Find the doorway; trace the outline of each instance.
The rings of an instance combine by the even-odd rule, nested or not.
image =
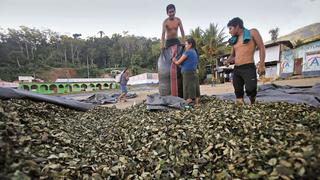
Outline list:
[[[302,73],[302,63],[303,59],[302,58],[298,58],[294,60],[294,68],[293,75],[301,75]]]

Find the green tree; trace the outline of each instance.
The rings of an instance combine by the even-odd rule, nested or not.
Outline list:
[[[224,54],[228,51],[228,49],[226,45],[226,36],[224,32],[224,28],[220,29],[218,28],[218,24],[210,23],[209,27],[205,30],[202,30],[198,27],[193,30],[191,30],[191,35],[195,40],[197,44],[199,55],[199,73],[200,79],[202,82],[205,78],[205,73],[206,65],[215,65],[217,57]]]
[[[277,27],[275,28],[274,28],[270,30],[269,31],[270,36],[271,34],[271,39],[274,43],[278,38],[279,32],[280,29]]]
[[[0,29],[0,78],[10,80],[14,80],[20,74],[31,74],[35,73],[52,68],[69,67],[80,69],[76,72],[82,73],[82,77],[87,77],[87,67],[90,66],[90,76],[98,75],[102,72],[104,68],[131,66],[138,72],[143,72],[144,68],[155,70],[160,51],[160,41],[156,38],[147,38],[130,35],[126,32],[123,32],[123,36],[119,34],[115,34],[110,38],[107,36],[100,36],[100,38],[92,37],[85,39],[81,39],[81,33],[76,33],[71,36],[60,34],[47,29],[43,30],[22,26],[18,29]]]
[[[105,33],[103,31],[99,31],[98,34],[100,34],[100,38],[102,38]]]

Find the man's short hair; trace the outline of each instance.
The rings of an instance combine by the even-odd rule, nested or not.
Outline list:
[[[169,9],[173,9],[176,10],[175,7],[175,5],[171,4],[169,4],[166,8],[167,14],[169,10]]]
[[[232,19],[228,22],[227,26],[229,27],[230,26],[236,27],[238,24],[240,28],[241,28],[245,27],[243,25],[243,20],[241,19],[242,18],[236,17]]]

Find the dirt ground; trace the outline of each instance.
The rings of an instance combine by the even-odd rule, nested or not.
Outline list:
[[[110,107],[115,106],[116,108],[123,109],[134,105],[142,102],[147,99],[147,95],[158,93],[158,91],[157,87],[150,88],[146,90],[140,89],[136,89],[133,87],[129,87],[129,92],[135,92],[137,95],[137,97],[132,99],[128,99],[127,102],[119,102],[115,104],[110,104],[104,105],[102,106]],[[215,86],[207,85],[201,85],[200,87],[200,91],[201,95],[214,95],[226,93],[232,93],[233,91],[233,87],[231,83],[227,82],[228,83],[220,84],[216,84]],[[279,85],[301,86],[312,86],[317,83],[320,83],[320,76],[315,78],[291,79],[289,80],[280,80],[269,82],[263,83],[265,84],[272,83]],[[259,82],[259,84],[263,84],[262,82]]]

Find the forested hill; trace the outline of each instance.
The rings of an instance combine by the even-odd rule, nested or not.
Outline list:
[[[0,79],[10,81],[16,80],[18,75],[31,75],[35,74],[41,78],[45,72],[53,68],[74,68],[79,72],[78,76],[87,76],[86,68],[89,67],[91,71],[91,76],[98,76],[108,68],[130,66],[136,72],[140,68],[148,69],[151,71],[155,71],[157,59],[160,53],[160,43],[159,39],[153,38],[153,39],[125,34],[114,34],[110,37],[104,35],[102,31],[97,32],[97,37],[82,38],[81,33],[76,33],[70,36],[60,34],[51,30],[42,30],[22,26],[18,29],[0,29]]]
[[[119,34],[113,34],[111,37],[105,36],[103,31],[97,32],[96,37],[83,38],[80,33],[76,33],[71,36],[60,34],[51,30],[42,30],[22,26],[18,29],[0,29],[0,79],[10,81],[16,80],[18,75],[34,75],[45,80],[52,80],[50,72],[65,72],[70,70],[76,73],[76,77],[88,77],[87,72],[87,67],[89,67],[90,73],[90,77],[99,77],[112,69],[110,68],[127,66],[131,68],[132,75],[145,72],[156,72],[157,61],[160,54],[160,40],[156,38],[149,38],[130,35],[126,32]],[[214,66],[218,57],[230,51],[230,47],[226,46],[226,38],[225,29],[218,28],[218,24],[210,23],[207,29],[202,29],[199,27],[192,29],[187,37],[192,37],[195,39],[200,59],[198,66],[200,79],[202,82],[206,77],[206,65],[210,65]],[[60,69],[65,67],[66,71]]]

